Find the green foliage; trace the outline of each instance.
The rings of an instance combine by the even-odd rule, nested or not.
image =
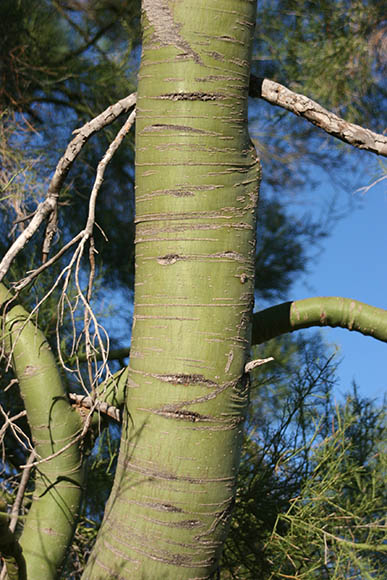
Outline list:
[[[72,108],[80,114],[88,116],[109,102],[117,89],[116,82],[125,77],[134,64],[128,56],[139,43],[139,2],[131,0],[123,2],[105,1],[87,2],[74,6],[69,2],[26,0],[5,0],[0,6],[0,51],[2,66],[2,86],[0,94],[2,107],[30,114],[37,121],[42,121],[39,102]],[[125,86],[121,80],[121,89]]]
[[[50,1],[43,2],[19,0],[18,2],[3,1],[0,6],[0,48],[2,79],[0,94],[0,109],[4,111],[0,125],[0,148],[2,159],[0,167],[1,205],[7,216],[0,228],[0,247],[4,249],[25,226],[26,218],[46,192],[49,177],[64,151],[72,132],[110,105],[134,90],[138,59],[140,2],[136,0],[122,2],[102,1],[84,2],[78,4]],[[132,277],[132,269],[127,267],[133,254],[133,198],[132,193],[133,171],[133,143],[119,151],[107,173],[98,204],[97,219],[101,229],[109,233],[109,245],[98,232],[96,242],[103,264],[105,279],[117,283],[117,276],[113,280],[112,272],[118,273],[118,280],[127,285]],[[120,121],[95,138],[91,147],[85,149],[79,162],[72,172],[66,190],[61,195],[59,217],[59,232],[54,241],[68,241],[74,233],[84,226],[85,210],[97,165],[119,128]],[[30,243],[27,256],[23,252],[18,259],[20,270],[32,269],[31,257],[35,255],[39,256],[42,240],[38,234]],[[72,205],[72,220],[68,219],[62,205]],[[19,279],[19,267],[9,279]]]
[[[19,111],[28,110],[34,93],[53,81],[58,80],[64,72],[63,66],[59,69],[58,64],[63,56],[63,49],[64,33],[56,17],[55,9],[46,2],[5,0],[0,6],[0,57],[2,64],[2,80],[0,92],[0,98],[1,108],[15,109]]]
[[[375,102],[385,97],[385,90],[383,86],[383,71],[386,65],[386,59],[383,44],[386,31],[385,18],[385,4],[379,0],[325,0],[317,2],[313,0],[281,0],[281,2],[272,2],[264,1],[260,3],[261,17],[260,24],[257,30],[257,52],[262,61],[264,75],[284,83],[294,90],[307,94],[328,108],[337,112],[348,120],[357,122],[361,120],[372,127],[377,127],[378,119],[374,116]]]
[[[382,579],[386,563],[385,495],[385,455],[382,450],[385,439],[385,417],[383,411],[368,400],[359,397],[355,388],[344,404],[334,405],[329,391],[324,397],[312,371],[309,377],[309,387],[298,385],[303,396],[290,398],[282,420],[265,434],[253,432],[245,444],[235,514],[223,559],[221,578],[273,580],[283,578],[304,579]],[[305,409],[309,416],[306,421]]]
[[[385,127],[383,115],[377,115],[374,111],[383,111],[385,107],[386,90],[384,81],[386,66],[385,40],[386,36],[385,7],[381,0],[300,0],[262,0],[258,5],[258,15],[252,71],[256,76],[269,78],[313,99],[323,106],[348,120],[382,133]],[[297,189],[303,186],[308,187],[308,204],[314,187],[321,174],[316,168],[322,169],[342,187],[349,175],[353,176],[357,162],[351,148],[334,139],[326,139],[326,135],[309,124],[280,108],[261,103],[258,109],[250,109],[250,132],[262,160],[265,184],[283,199],[286,194],[290,195],[293,203]],[[376,166],[370,157],[370,165]]]

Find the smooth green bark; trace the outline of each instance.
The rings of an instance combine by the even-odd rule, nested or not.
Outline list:
[[[114,486],[97,541],[83,578],[207,578],[215,568],[227,531],[234,498],[244,414],[249,396],[243,369],[249,352],[254,282],[255,224],[259,166],[247,132],[247,99],[251,37],[255,20],[255,2],[234,0],[216,1],[186,0],[174,2],[144,0],[144,42],[138,89],[136,139],[136,264],[135,307],[127,396],[130,415],[125,413],[121,447]]]
[[[38,458],[46,459],[72,441],[81,428],[80,419],[69,403],[51,350],[43,334],[28,317],[24,307],[11,305],[4,308],[2,330],[6,349],[12,352],[12,362],[26,410],[33,441]],[[19,541],[27,564],[27,579],[41,579],[48,580],[56,578],[72,536],[77,516],[81,495],[82,476],[80,447],[78,443],[70,446],[67,450],[55,457],[38,465],[35,471],[35,486],[32,503]],[[0,304],[4,304],[11,296],[5,287],[0,283]]]
[[[253,321],[252,344],[259,344],[285,333],[316,326],[340,327],[367,335],[387,343],[387,311],[352,299],[340,297],[316,297],[283,303],[253,314]]]

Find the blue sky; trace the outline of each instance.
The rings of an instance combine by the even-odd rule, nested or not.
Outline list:
[[[377,161],[370,160],[370,154],[358,152],[357,157],[359,159],[358,172],[347,192],[341,191],[337,195],[352,197],[355,207],[341,220],[335,226],[329,238],[324,241],[323,249],[307,275],[293,286],[290,298],[295,299],[319,295],[351,297],[387,310],[387,178],[365,192],[356,191],[360,183],[365,186],[372,184],[377,168]],[[327,343],[338,347],[338,356],[341,360],[338,372],[339,381],[336,393],[338,397],[349,390],[352,380],[357,382],[363,395],[380,399],[387,391],[387,345],[374,339],[341,329],[321,329],[322,335]],[[319,195],[322,201],[330,198],[336,191],[331,181],[324,176],[315,194]]]

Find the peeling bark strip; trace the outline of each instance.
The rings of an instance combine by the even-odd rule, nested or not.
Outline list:
[[[382,156],[387,156],[387,136],[376,133],[368,129],[346,121],[324,108],[316,102],[306,96],[294,92],[282,85],[269,79],[255,77],[252,75],[250,81],[250,95],[254,97],[259,97],[274,105],[284,108],[293,113],[306,119],[329,134],[351,145],[360,149],[364,149]]]
[[[255,2],[244,0],[143,0],[144,39],[138,89],[136,133],[136,262],[135,307],[129,372],[127,410],[123,415],[123,434],[115,482],[103,523],[84,576],[88,580],[117,575],[123,579],[163,578],[175,580],[208,578],[215,569],[227,531],[236,481],[244,416],[248,398],[248,383],[244,370],[248,357],[254,285],[255,230],[259,165],[247,131],[247,102],[251,38],[255,20]],[[176,506],[176,510],[159,509],[161,505]]]
[[[176,23],[169,7],[168,0],[143,0],[142,7],[148,21],[153,30],[153,40],[156,50],[162,46],[171,46],[182,50],[182,56],[192,57],[196,62],[200,63],[200,58],[197,53],[193,50],[187,41],[181,36],[180,31],[181,26]]]

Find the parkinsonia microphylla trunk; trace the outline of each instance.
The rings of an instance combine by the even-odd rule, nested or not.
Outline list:
[[[244,415],[248,399],[248,383],[244,370],[249,351],[254,282],[255,225],[259,175],[259,164],[247,132],[247,95],[249,79],[251,41],[255,22],[255,2],[247,0],[143,0],[143,48],[139,77],[136,136],[136,264],[135,307],[127,397],[127,409],[115,481],[100,533],[84,578],[199,578],[208,578],[215,569],[228,528],[234,499]]]

